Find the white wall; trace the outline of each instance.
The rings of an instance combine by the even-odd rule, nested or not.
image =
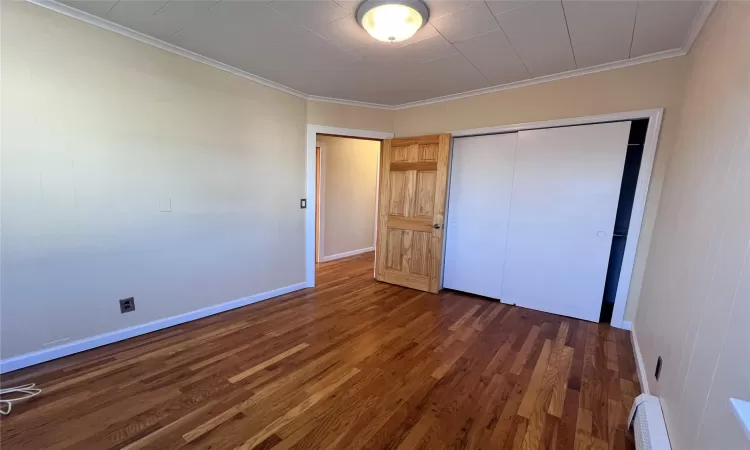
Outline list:
[[[650,391],[661,397],[672,447],[681,450],[748,450],[750,445],[727,402],[731,396],[750,400],[750,27],[750,2],[719,2],[691,52],[689,71],[675,149],[666,176],[634,329],[643,355]],[[658,383],[653,376],[657,356],[663,356],[663,369]]]
[[[306,101],[27,3],[2,1],[2,216],[0,356],[4,359],[63,342],[76,340],[290,285],[304,281],[304,210],[299,209],[299,199],[304,197]],[[135,296],[136,312],[120,315],[117,299]],[[160,212],[163,203],[171,202],[171,212]]]
[[[322,135],[317,138],[322,151],[321,166],[321,190],[320,251],[321,261],[343,254],[374,249],[374,238],[376,215],[377,178],[381,143],[377,141],[344,138]]]

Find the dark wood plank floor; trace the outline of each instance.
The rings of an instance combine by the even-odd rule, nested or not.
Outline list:
[[[381,449],[497,448],[502,449],[633,449],[625,424],[626,414],[639,387],[628,333],[605,326],[505,305],[481,298],[450,292],[433,295],[376,282],[372,277],[372,254],[320,265],[317,287],[2,376],[3,387],[23,382],[37,382],[43,390],[42,396],[14,406],[12,414],[0,420],[0,446],[4,449],[110,448]]]

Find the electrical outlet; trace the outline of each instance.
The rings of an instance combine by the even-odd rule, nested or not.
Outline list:
[[[660,355],[657,359],[656,367],[655,372],[655,378],[657,381],[659,380],[662,368],[662,358]]]
[[[135,306],[134,297],[119,300],[121,314],[127,313],[135,310]]]

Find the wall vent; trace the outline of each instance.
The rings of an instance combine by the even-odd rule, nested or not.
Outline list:
[[[665,422],[659,398],[646,394],[640,394],[635,400],[629,416],[629,426],[633,429],[635,444],[637,450],[671,450],[671,445],[668,436]]]

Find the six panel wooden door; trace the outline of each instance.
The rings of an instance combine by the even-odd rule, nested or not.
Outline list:
[[[384,141],[381,163],[381,174],[379,198],[378,234],[376,258],[376,280],[430,292],[438,292],[441,283],[445,211],[448,168],[450,157],[450,134],[394,139]]]

